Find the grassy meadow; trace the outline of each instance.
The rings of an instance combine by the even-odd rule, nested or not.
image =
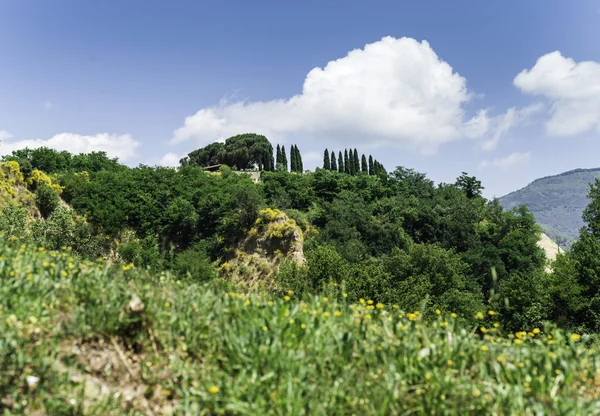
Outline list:
[[[354,305],[322,296],[298,300],[293,292],[280,296],[238,294],[219,280],[203,285],[173,278],[169,274],[153,275],[131,266],[119,266],[100,262],[78,261],[68,249],[56,253],[21,245],[18,240],[0,238],[0,411],[4,414],[67,415],[85,414],[326,415],[453,414],[597,414],[600,410],[597,402],[600,391],[600,353],[582,336],[545,328],[523,328],[524,332],[502,334],[493,311],[481,311],[477,317],[482,324],[476,328],[462,326],[460,317],[444,313],[425,321],[418,311],[402,312],[393,305],[374,304],[368,299]]]

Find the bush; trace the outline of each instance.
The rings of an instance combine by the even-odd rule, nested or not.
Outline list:
[[[7,237],[16,237],[22,240],[26,240],[29,234],[27,224],[28,213],[25,208],[13,205],[9,205],[1,211],[0,218],[0,233],[5,235]]]
[[[44,183],[40,183],[40,184],[35,191],[35,201],[38,208],[42,216],[46,218],[50,216],[58,206],[59,202],[59,197],[55,190],[50,187]]]
[[[211,280],[216,277],[216,272],[215,268],[208,258],[206,250],[206,245],[203,243],[197,243],[190,248],[178,254],[175,258],[173,270],[181,278],[188,277],[197,282],[203,282]]]

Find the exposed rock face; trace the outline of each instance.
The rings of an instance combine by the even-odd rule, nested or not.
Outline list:
[[[235,250],[231,259],[222,264],[220,268],[220,273],[222,277],[230,279],[234,282],[253,287],[259,284],[269,286],[273,284],[272,277],[277,270],[282,260],[287,259],[294,261],[301,266],[305,260],[303,252],[303,232],[293,219],[289,218],[284,212],[268,208],[259,212],[259,216],[255,225]]]
[[[542,233],[540,239],[537,244],[541,248],[543,249],[545,254],[548,261],[548,266],[547,264],[546,271],[548,272],[552,272],[551,264],[556,258],[559,253],[565,252],[560,248],[558,244],[551,239],[544,233]]]

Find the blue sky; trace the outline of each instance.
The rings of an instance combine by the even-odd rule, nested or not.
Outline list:
[[[535,178],[575,168],[600,166],[600,125],[600,0],[461,1],[310,1],[296,2],[254,1],[68,1],[0,0],[0,154],[24,146],[46,145],[76,152],[103,149],[128,164],[169,164],[190,151],[211,142],[248,131],[265,134],[272,142],[297,143],[309,168],[319,164],[324,146],[337,150],[352,146],[379,159],[390,170],[399,165],[425,172],[435,181],[452,182],[464,170],[482,179],[487,196],[499,196],[522,187]]]

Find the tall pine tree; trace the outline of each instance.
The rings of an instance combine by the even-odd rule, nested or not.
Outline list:
[[[348,151],[349,150],[345,149],[344,154],[344,172],[347,174],[351,174],[351,168],[350,161],[348,155]]]
[[[358,154],[356,147],[353,152],[353,164],[354,170],[353,174],[355,175],[359,173],[360,171],[360,162]]]
[[[288,170],[288,161],[284,145],[282,145],[281,150],[281,163],[283,170],[287,172]]]
[[[344,173],[345,171],[344,163],[341,150],[340,152],[339,150],[338,157],[338,170],[340,173]]]
[[[368,168],[366,156],[363,153],[361,160],[361,171],[364,173],[368,174]]]
[[[332,171],[336,171],[338,170],[336,158],[335,153],[333,150],[331,153],[331,160],[330,167]]]
[[[374,164],[372,155],[369,155],[369,162],[368,160],[369,168],[369,172],[368,170],[369,175],[374,175]]]
[[[329,153],[328,149],[325,149],[323,159],[323,169],[330,170],[331,170],[330,156]]]

